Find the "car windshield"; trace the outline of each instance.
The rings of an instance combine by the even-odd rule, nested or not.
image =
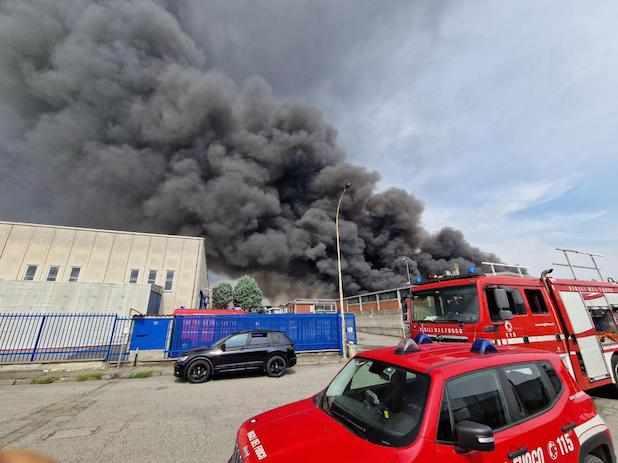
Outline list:
[[[391,364],[357,357],[351,360],[334,379],[322,395],[320,402],[321,408],[335,419],[364,439],[376,444],[399,447],[408,445],[416,438],[421,422],[429,385],[429,379],[426,375],[413,372]]]
[[[466,285],[464,286],[451,286],[428,290],[413,291],[412,296],[412,304],[413,320],[416,322],[431,323],[476,323],[479,319],[479,305],[476,285]]]

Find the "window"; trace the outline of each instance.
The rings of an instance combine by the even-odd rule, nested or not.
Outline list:
[[[333,312],[337,311],[334,304],[318,304],[314,306],[314,312],[316,313]]]
[[[526,364],[505,367],[504,371],[508,381],[512,388],[516,399],[518,408],[522,418],[533,415],[547,407],[551,401],[550,395],[544,383],[537,364]]]
[[[526,289],[525,292],[526,298],[533,314],[540,314],[549,313],[543,297],[541,290],[535,289]]]
[[[137,282],[139,275],[139,269],[133,269],[130,271],[129,282],[130,283],[137,283]]]
[[[50,266],[48,271],[47,280],[51,282],[56,281],[59,271],[59,266]]]
[[[506,290],[509,303],[509,310],[515,315],[526,315],[527,313],[524,302],[519,289],[515,288],[503,288]],[[498,307],[497,307],[493,292],[493,288],[487,288],[485,291],[491,320],[495,322],[500,320]]]
[[[454,439],[453,429],[452,425],[446,396],[444,396],[442,401],[441,408],[438,425],[437,440],[445,442],[452,442],[456,439]]]
[[[479,318],[479,306],[476,286],[472,285],[467,285],[463,286],[450,286],[437,289],[413,292],[413,319],[418,322],[449,323],[475,323]]]
[[[157,270],[149,270],[148,279],[148,284],[156,284]]]
[[[380,293],[378,296],[378,297],[380,301],[386,300],[390,300],[397,299],[397,291],[390,291],[388,292]]]
[[[407,446],[415,439],[421,424],[429,385],[429,377],[385,362],[355,357],[341,370],[328,387],[320,404],[321,408],[333,418],[354,432],[360,432],[364,439],[375,444],[396,447]]]
[[[543,368],[552,385],[554,389],[554,396],[559,396],[563,388],[563,384],[556,372],[552,366],[548,364],[543,364]]]
[[[173,287],[174,274],[174,270],[167,270],[166,272],[166,276],[164,290],[169,291],[171,291]]]
[[[257,333],[251,333],[251,345],[265,345],[270,344],[271,340],[269,338],[267,333],[263,333],[259,332]]]
[[[69,278],[69,282],[76,282],[78,281],[81,269],[80,267],[72,267],[71,270]]]
[[[363,303],[377,302],[376,301],[377,299],[375,294],[371,294],[373,295],[365,295],[361,297],[362,304]]]
[[[31,281],[34,280],[38,266],[36,265],[28,265],[23,279],[27,281]]]
[[[447,385],[447,392],[454,422],[453,426],[462,421],[467,420],[486,425],[495,430],[499,429],[509,422],[505,402],[495,370],[485,370],[462,376],[449,381]]]
[[[389,380],[387,376],[381,376],[379,370],[372,369],[373,363],[371,362],[365,362],[357,369],[349,385],[349,390],[355,390],[365,388],[374,385],[388,384]]]
[[[359,297],[356,297],[348,299],[348,305],[359,305],[360,301]]]
[[[248,334],[246,333],[236,335],[232,336],[225,342],[225,346],[226,350],[231,349],[235,349],[243,347],[247,344]]]

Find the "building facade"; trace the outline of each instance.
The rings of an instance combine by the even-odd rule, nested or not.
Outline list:
[[[347,312],[366,312],[370,313],[380,311],[402,311],[402,303],[411,288],[409,286],[390,289],[353,296],[344,297],[344,310]],[[339,299],[296,299],[285,306],[290,313],[336,313],[339,309]]]
[[[209,295],[204,238],[191,237],[7,222],[0,222],[0,311],[65,311],[88,311],[126,313],[131,308],[143,312],[169,314],[179,307],[203,307]]]

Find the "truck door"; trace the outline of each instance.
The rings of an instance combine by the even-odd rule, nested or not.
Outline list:
[[[567,351],[561,326],[555,316],[554,312],[549,310],[549,305],[547,296],[544,290],[539,287],[534,288],[523,288],[524,297],[527,308],[529,314],[527,318],[527,331],[525,341],[529,343],[531,347],[558,353],[564,359],[567,355]]]
[[[526,320],[527,311],[519,288],[515,287],[506,287],[501,285],[500,288],[506,290],[509,304],[509,309],[513,316],[512,320],[501,321],[499,314],[500,310],[497,306],[493,293],[494,286],[488,286],[485,290],[485,294],[490,320],[497,325],[496,338],[496,344],[524,344],[527,331]]]
[[[561,299],[575,336],[580,357],[585,369],[587,377],[590,382],[598,381],[610,377],[610,373],[605,362],[601,346],[597,336],[597,331],[593,323],[587,308],[580,293],[568,291],[560,291],[559,295]]]

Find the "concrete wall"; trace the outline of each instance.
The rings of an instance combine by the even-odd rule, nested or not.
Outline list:
[[[158,289],[146,284],[129,284],[81,283],[34,281],[0,281],[0,313],[108,313],[128,316],[130,307],[136,309],[143,313],[146,313],[151,292]]]
[[[154,284],[164,288],[167,271],[174,271],[172,289],[163,291],[161,313],[170,313],[179,306],[198,307],[200,289],[208,295],[208,284],[204,242],[203,238],[89,229],[6,222],[0,222],[0,280],[24,281],[28,266],[37,266],[33,281],[46,282],[51,265],[59,267],[56,283],[68,282],[73,268],[79,268],[78,283],[128,284],[132,269],[139,271],[136,284],[148,284],[149,271],[157,271]]]
[[[403,326],[402,317],[399,311],[394,312],[392,311],[368,312],[364,311],[362,312],[355,313],[356,319],[356,324],[357,332],[401,337],[403,333]]]

